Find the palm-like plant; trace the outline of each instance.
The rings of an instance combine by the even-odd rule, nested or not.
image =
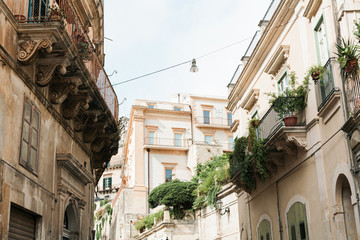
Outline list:
[[[342,38],[342,44],[336,44],[337,51],[336,55],[338,56],[338,61],[340,64],[341,72],[342,76],[346,79],[351,76],[351,77],[355,77],[356,76],[359,69],[358,58],[359,58],[358,45],[353,43],[349,41],[350,40],[346,41]]]

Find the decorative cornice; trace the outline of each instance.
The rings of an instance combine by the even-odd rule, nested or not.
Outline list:
[[[288,45],[280,45],[271,59],[265,68],[265,72],[275,77],[278,72],[283,65],[287,60],[289,56],[290,46]]]
[[[86,168],[81,165],[79,161],[74,158],[74,156],[70,153],[58,153],[56,154],[57,164],[58,166],[64,168],[83,184],[85,185],[88,183],[94,183],[94,178],[86,169]]]

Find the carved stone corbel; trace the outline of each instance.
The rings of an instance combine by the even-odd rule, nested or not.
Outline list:
[[[62,114],[64,118],[69,120],[75,118],[81,109],[85,110],[89,108],[89,102],[91,101],[91,97],[90,97],[88,92],[86,91],[82,91],[75,95],[68,95],[67,99],[62,103]]]
[[[306,138],[297,137],[293,136],[289,136],[286,140],[286,143],[293,143],[297,148],[301,148],[305,150],[307,145],[306,140]]]
[[[97,122],[95,123],[88,123],[85,130],[83,134],[83,140],[86,144],[87,143],[93,142],[98,135],[99,134],[104,133],[105,129],[105,127],[108,125],[104,122]]]
[[[41,40],[37,42],[36,42],[32,40],[27,40],[29,41],[24,41],[19,43],[20,50],[17,55],[17,57],[18,61],[24,65],[28,65],[29,64],[37,57],[39,52],[43,50],[47,53],[53,52],[52,51],[52,42],[49,40]]]
[[[99,153],[107,142],[107,145],[110,141],[110,137],[98,137],[93,141],[92,141],[91,145],[91,149],[93,153]]]
[[[69,94],[74,95],[78,92],[78,87],[81,83],[81,81],[80,77],[69,77],[63,78],[59,77],[59,78],[54,79],[53,84],[50,85],[50,89],[49,97],[52,103],[56,104],[60,104],[64,102],[68,96]]]
[[[294,147],[288,145],[290,144],[286,144],[286,141],[279,141],[275,143],[276,149],[279,151],[285,151],[288,155],[292,155],[292,156],[296,155],[297,151],[298,150]]]
[[[59,73],[61,75],[65,75],[66,73],[66,65],[68,64],[62,63],[56,63],[49,62],[45,63],[41,63],[37,64],[36,83],[41,86],[43,86],[43,87],[48,85],[52,79],[55,73]]]

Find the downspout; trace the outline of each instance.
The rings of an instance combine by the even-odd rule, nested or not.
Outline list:
[[[190,113],[191,127],[190,131],[191,129],[191,143],[194,144],[193,129],[193,121],[192,108],[190,104],[189,106],[190,110]]]
[[[248,223],[249,221],[248,230],[248,234],[249,240],[252,240],[252,235],[251,220],[250,205],[249,195],[250,196],[247,192],[247,196],[248,200],[247,202],[248,216]]]
[[[276,182],[276,190],[277,202],[277,206],[278,218],[279,230],[280,240],[282,240],[283,239],[282,234],[283,231],[281,221],[280,214],[279,199],[278,184],[278,179]]]
[[[150,148],[147,148],[146,150],[148,153],[148,158],[147,171],[148,169],[147,174],[148,177],[147,182],[147,194],[146,203],[147,209],[147,213],[150,213],[150,208],[148,202],[148,198],[150,194]]]

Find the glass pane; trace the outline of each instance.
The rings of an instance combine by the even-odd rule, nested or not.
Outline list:
[[[205,136],[205,143],[210,144],[212,143],[212,136]]]
[[[181,111],[181,108],[177,107],[174,107],[174,110],[177,111]]]
[[[31,152],[30,161],[29,163],[33,170],[36,170],[36,165],[37,155],[37,151],[35,149],[31,148]]]
[[[175,146],[182,146],[182,134],[175,134],[175,138],[174,143]]]
[[[291,227],[291,240],[296,240],[296,232],[295,227],[293,224]]]
[[[203,112],[204,120],[205,125],[206,124],[210,124],[210,111],[208,111],[204,110]]]
[[[24,122],[23,127],[23,140],[26,140],[24,141],[29,142],[29,138],[30,126],[27,122]]]
[[[33,129],[32,130],[31,145],[33,148],[37,149],[38,147],[38,134],[37,130]]]
[[[31,105],[29,103],[25,102],[25,110],[24,119],[28,122],[30,122],[31,116]]]
[[[22,141],[21,152],[21,160],[26,161],[27,161],[28,149],[28,144],[26,142]]]
[[[229,138],[229,150],[233,150],[234,144],[233,137],[229,137],[228,140]]]
[[[301,222],[299,228],[300,226],[300,236],[301,240],[306,239],[306,235],[305,226],[304,222]]]
[[[172,179],[172,169],[165,169],[165,178],[166,182]]]
[[[232,113],[227,113],[227,117],[228,125],[231,126],[232,124]]]
[[[38,112],[35,110],[34,109],[33,115],[33,119],[32,126],[36,129],[38,130],[39,128],[39,117],[40,117]]]
[[[149,132],[148,137],[148,144],[154,144],[155,140],[154,138],[155,134],[155,132]]]

